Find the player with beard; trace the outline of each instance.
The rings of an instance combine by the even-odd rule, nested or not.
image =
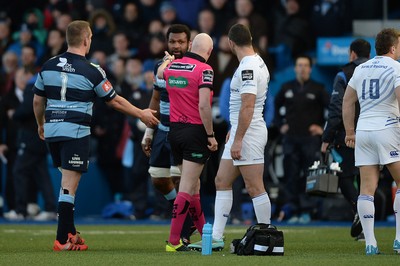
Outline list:
[[[180,170],[173,162],[170,144],[168,140],[168,135],[170,128],[170,114],[169,97],[166,89],[165,80],[158,78],[155,74],[155,80],[153,92],[149,107],[158,111],[160,122],[156,128],[146,128],[142,143],[142,148],[144,152],[150,159],[149,164],[150,164],[149,173],[151,176],[153,185],[172,205],[176,197],[180,178]],[[190,42],[190,30],[186,25],[180,24],[174,24],[169,27],[166,36],[167,40],[168,52],[177,59],[182,57],[189,50]],[[184,225],[181,236],[183,244],[189,244],[190,236],[193,230],[190,228],[194,228],[188,215]],[[156,74],[159,67],[164,60],[162,60],[156,66],[154,72]]]

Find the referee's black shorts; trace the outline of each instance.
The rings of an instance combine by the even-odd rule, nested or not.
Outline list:
[[[175,164],[178,165],[182,164],[183,159],[189,161],[198,163],[203,164],[207,161],[209,157],[211,152],[207,147],[208,143],[207,134],[203,125],[188,124],[182,123],[170,123],[170,132],[168,136],[169,141],[171,145],[171,149]]]

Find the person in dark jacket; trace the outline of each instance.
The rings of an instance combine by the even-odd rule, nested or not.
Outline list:
[[[315,160],[319,160],[320,154],[321,136],[323,132],[323,126],[325,122],[325,112],[329,104],[329,95],[322,84],[315,81],[310,78],[312,67],[312,61],[309,56],[299,55],[295,61],[295,67],[296,79],[283,84],[281,89],[277,94],[275,98],[275,125],[279,128],[282,135],[282,139],[284,158],[285,191],[281,196],[284,201],[281,214],[279,219],[289,218],[287,214],[293,213],[292,219],[288,222],[298,222],[307,223],[310,219],[310,211],[315,207],[305,193],[306,177],[309,168]]]
[[[339,179],[339,187],[343,195],[351,205],[354,213],[354,220],[351,229],[351,236],[363,239],[361,224],[357,212],[357,206],[358,190],[354,185],[355,176],[359,184],[359,172],[357,167],[355,167],[354,149],[350,148],[345,145],[345,131],[342,116],[342,106],[344,94],[348,83],[353,74],[355,68],[369,59],[371,47],[370,43],[363,39],[356,39],[350,44],[349,55],[350,62],[344,66],[340,72],[338,72],[334,80],[333,88],[329,108],[329,113],[322,137],[321,153],[326,153],[331,144],[342,158],[340,165],[342,172],[338,173]],[[359,110],[359,105],[357,111],[356,119],[358,118]]]
[[[33,77],[30,84],[29,81],[23,94],[23,100],[17,108],[12,116],[13,120],[18,123],[17,136],[17,154],[13,170],[16,201],[16,213],[25,217],[27,216],[27,207],[29,190],[33,188],[29,186],[29,180],[34,179],[37,187],[42,194],[44,199],[45,210],[37,220],[56,220],[56,200],[50,174],[49,174],[47,162],[47,148],[45,142],[39,138],[37,131],[37,126],[35,117],[33,111],[33,91],[30,89],[35,79]],[[22,68],[17,71],[23,71],[27,79],[33,75],[27,72]]]

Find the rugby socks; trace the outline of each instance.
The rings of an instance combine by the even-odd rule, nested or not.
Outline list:
[[[213,229],[213,239],[219,240],[223,238],[224,230],[227,223],[232,206],[233,202],[233,194],[232,190],[218,190],[216,191],[215,206],[215,211]]]
[[[253,198],[252,199],[253,204],[255,213],[257,220],[258,223],[262,223],[269,224],[271,223],[271,205],[269,197],[266,191],[263,193]]]
[[[400,189],[397,189],[395,196],[394,201],[393,207],[396,221],[396,235],[395,239],[400,241]]]
[[[182,227],[188,213],[189,207],[192,200],[192,196],[190,194],[183,192],[178,192],[178,193],[173,206],[172,213],[171,226],[169,240],[167,241],[173,245],[178,245],[180,242],[180,236],[182,229]]]
[[[205,219],[203,211],[201,205],[200,199],[200,195],[198,194],[196,194],[192,196],[192,200],[189,209],[190,216],[194,224],[201,235],[202,235],[202,230],[205,223]]]
[[[67,194],[62,194],[60,193],[58,204],[58,223],[57,234],[56,238],[60,243],[61,244],[65,244],[67,241],[68,237],[68,233],[72,233],[74,236],[76,233],[76,231],[74,223],[74,203],[75,197],[71,195]]]
[[[358,212],[362,226],[363,230],[365,236],[366,246],[371,245],[376,247],[377,246],[377,242],[374,233],[374,218],[375,210],[374,201],[374,197],[369,195],[359,195],[357,205]]]

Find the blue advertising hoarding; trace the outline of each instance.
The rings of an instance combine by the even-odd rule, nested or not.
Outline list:
[[[357,39],[357,37],[329,37],[325,38],[317,38],[317,59],[316,63],[319,65],[328,66],[332,66],[343,65],[349,62],[349,46],[353,40]],[[371,57],[374,57],[376,55],[375,50],[375,39],[370,37],[364,37],[362,38],[370,42],[371,46]]]

